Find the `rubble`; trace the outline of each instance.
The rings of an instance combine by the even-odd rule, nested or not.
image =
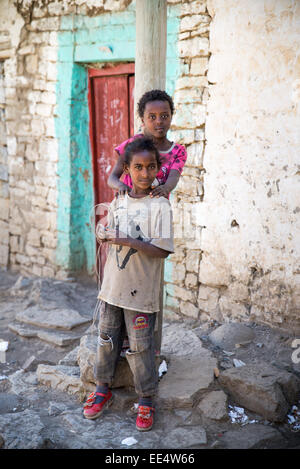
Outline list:
[[[2,290],[0,297],[0,307],[4,312],[0,327],[1,338],[9,343],[7,362],[1,365],[0,376],[0,434],[3,448],[122,448],[121,442],[128,437],[128,428],[132,429],[132,438],[136,439],[135,448],[279,448],[299,446],[299,413],[298,406],[300,394],[299,375],[293,362],[287,369],[286,358],[290,342],[275,335],[268,328],[267,335],[260,334],[264,330],[245,325],[254,335],[252,340],[236,347],[243,342],[240,337],[229,343],[230,333],[223,334],[223,348],[210,341],[211,333],[219,328],[218,323],[191,328],[186,322],[164,322],[162,353],[157,359],[157,365],[160,370],[159,389],[155,402],[156,414],[154,427],[142,440],[134,425],[137,397],[126,358],[121,358],[113,390],[115,398],[111,408],[98,421],[90,422],[82,417],[82,402],[90,391],[94,390],[93,368],[98,336],[83,323],[81,337],[73,343],[63,346],[47,342],[38,336],[32,337],[21,336],[7,327],[24,308],[29,293],[32,301],[32,282],[22,282],[22,295],[15,294],[9,308],[6,300],[7,290]],[[45,317],[56,307],[50,296],[44,310],[42,299],[47,297],[48,281],[39,291],[44,295],[37,295],[40,314],[44,311]],[[75,308],[66,300],[68,288],[74,293],[74,286],[61,283],[64,295],[58,292],[58,302],[66,310]],[[285,362],[278,361],[277,366],[271,365],[274,360],[274,349],[284,352]],[[77,328],[66,331],[30,325],[43,332],[68,333]],[[93,286],[86,289],[86,303],[95,292]],[[23,429],[22,435],[13,428],[17,418]],[[84,318],[91,320],[94,308],[90,308],[90,317],[86,314]],[[235,367],[234,360],[243,362],[243,366]],[[91,429],[95,438],[92,443],[90,437]],[[257,343],[262,343],[264,347],[257,347]],[[274,340],[279,337],[275,348]],[[14,431],[19,434],[13,438]]]
[[[218,378],[218,382],[223,388],[232,398],[236,402],[240,405],[248,409],[261,415],[268,420],[278,422],[282,422],[286,415],[290,404],[298,399],[300,391],[300,379],[291,373],[284,370],[280,370],[264,363],[251,365],[228,369],[222,372]]]
[[[252,330],[246,325],[239,323],[225,323],[217,328],[209,334],[209,340],[215,345],[219,346],[227,351],[231,352],[238,346],[247,344],[254,340],[254,334]]]

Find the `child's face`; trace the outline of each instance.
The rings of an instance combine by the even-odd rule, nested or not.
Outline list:
[[[146,150],[133,154],[129,165],[125,165],[125,172],[129,173],[132,179],[133,187],[137,193],[148,193],[151,189],[151,185],[154,180],[159,169],[155,154],[149,151]]]
[[[142,121],[144,125],[144,135],[159,138],[165,138],[171,124],[172,116],[170,106],[168,101],[151,101],[146,104]]]

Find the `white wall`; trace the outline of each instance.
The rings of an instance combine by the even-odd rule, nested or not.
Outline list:
[[[208,101],[205,132],[206,144],[203,162],[205,169],[203,202],[197,205],[199,222],[207,227],[202,232],[201,247],[203,251],[199,279],[201,284],[216,287],[227,286],[221,290],[220,303],[221,313],[226,316],[248,316],[251,304],[250,317],[278,323],[296,317],[297,287],[299,288],[300,230],[299,216],[300,208],[299,169],[300,157],[300,2],[289,0],[209,0],[208,5],[209,12],[213,18],[210,27],[210,57],[208,75],[210,97]]]

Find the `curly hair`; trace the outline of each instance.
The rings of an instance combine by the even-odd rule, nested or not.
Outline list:
[[[159,168],[161,166],[160,155],[152,139],[148,137],[141,137],[139,138],[138,138],[132,142],[127,144],[125,148],[124,159],[125,164],[129,165],[132,159],[133,155],[140,152],[145,151],[145,150],[155,154],[156,160]]]
[[[164,91],[160,90],[152,90],[145,93],[144,94],[140,99],[137,106],[139,117],[141,118],[143,117],[146,105],[148,102],[157,101],[166,101],[170,104],[171,115],[173,115],[174,111],[174,106],[172,98]]]

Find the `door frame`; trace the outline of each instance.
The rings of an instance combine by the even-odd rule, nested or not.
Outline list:
[[[134,75],[135,69],[135,62],[129,63],[120,63],[113,66],[107,66],[100,69],[88,68],[88,93],[89,123],[89,136],[91,152],[93,176],[95,176],[97,169],[96,159],[97,159],[95,144],[96,124],[94,116],[93,84],[93,79],[99,77],[124,76]],[[99,191],[98,182],[96,177],[93,177],[93,186],[95,206],[98,203],[97,198]],[[97,239],[95,237],[96,259],[95,264],[98,273],[99,271],[99,264],[97,243]],[[97,221],[96,212],[94,218],[95,224]],[[130,109],[130,101],[128,104],[128,113]]]
[[[130,75],[134,74],[135,68],[135,63],[134,62],[130,63],[120,63],[113,66],[108,66],[98,69],[88,68],[88,97],[89,117],[90,115],[89,124],[89,136],[91,151],[93,173],[95,174],[96,169],[96,149],[94,144],[95,140],[95,124],[93,108],[94,105],[93,100],[93,78],[102,77],[115,76],[126,75]],[[97,178],[93,178],[94,184],[93,182],[94,195],[96,196],[98,188],[96,183]]]

